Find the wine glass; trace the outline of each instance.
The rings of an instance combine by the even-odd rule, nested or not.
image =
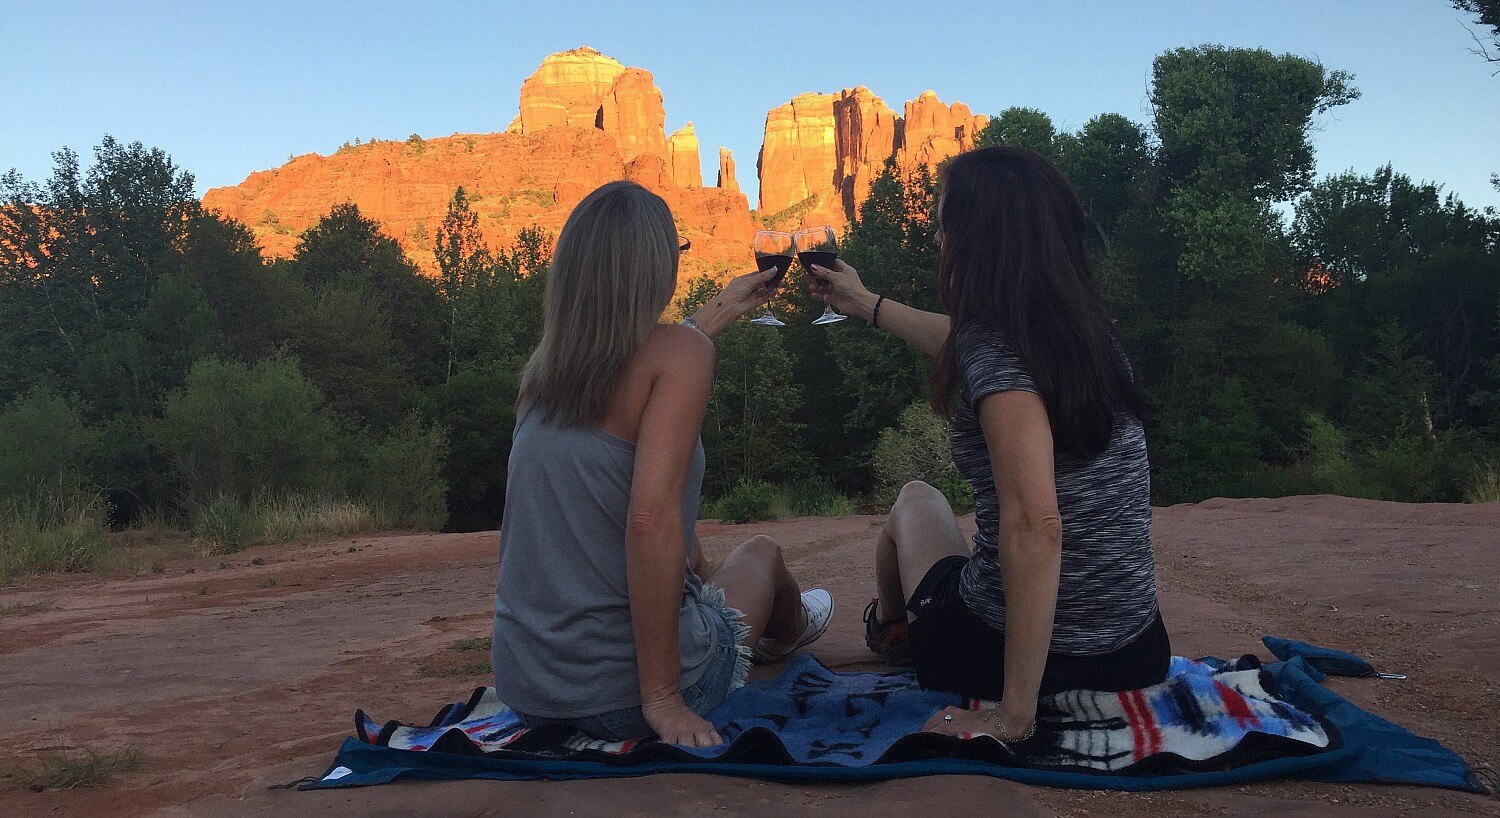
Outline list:
[[[753,246],[758,270],[776,269],[776,275],[768,282],[768,286],[777,287],[791,265],[793,253],[793,237],[789,233],[777,231],[758,231],[755,236]],[[778,327],[786,325],[774,316],[768,303],[763,315],[750,322],[762,326]]]
[[[826,269],[834,269],[837,256],[837,244],[833,228],[829,226],[818,226],[798,230],[793,237],[794,246],[799,261],[804,270],[811,274],[811,266],[815,264]],[[840,314],[828,302],[822,315],[813,321],[814,325],[827,325],[845,320],[847,316]]]

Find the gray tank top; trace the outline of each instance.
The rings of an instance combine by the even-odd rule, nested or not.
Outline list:
[[[492,661],[498,698],[523,714],[551,718],[573,718],[596,715],[641,704],[626,577],[625,540],[635,444],[600,429],[567,428],[541,422],[541,412],[525,411],[517,423],[509,459],[492,643]],[[706,669],[716,636],[701,599],[702,582],[688,567],[679,617],[682,687],[695,684]],[[683,497],[684,561],[690,556],[705,464],[701,440],[694,454]]]

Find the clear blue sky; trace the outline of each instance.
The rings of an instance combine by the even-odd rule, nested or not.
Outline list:
[[[1015,104],[1041,108],[1063,128],[1077,128],[1098,112],[1119,112],[1144,123],[1151,59],[1171,47],[1208,43],[1261,47],[1306,56],[1354,73],[1364,97],[1322,119],[1315,137],[1320,175],[1352,168],[1365,173],[1390,160],[1399,171],[1441,183],[1472,205],[1500,205],[1488,175],[1500,169],[1500,79],[1468,49],[1474,44],[1447,0],[1261,0],[1257,2],[960,2],[754,3],[531,0],[524,2],[203,2],[0,0],[0,165],[40,181],[51,170],[50,152],[67,145],[86,155],[105,133],[163,148],[197,177],[199,193],[306,152],[329,153],[347,139],[501,131],[516,113],[520,83],[546,54],[585,44],[653,73],[665,96],[668,131],[691,119],[701,139],[706,179],[713,179],[720,144],[735,150],[742,184],[754,195],[754,168],[765,112],[796,94],[865,84],[896,108],[926,88],[990,114]]]

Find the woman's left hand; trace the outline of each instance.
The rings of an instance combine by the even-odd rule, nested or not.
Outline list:
[[[1031,731],[1035,720],[1035,714],[1009,713],[1003,706],[995,709],[970,710],[957,707],[949,707],[933,715],[923,727],[924,732],[932,732],[955,736],[966,734],[987,734],[1003,741],[1019,741]]]
[[[775,267],[767,270],[755,271],[731,279],[721,292],[706,302],[692,315],[693,319],[710,338],[751,310],[767,304],[775,295],[778,288],[770,284],[776,273]]]

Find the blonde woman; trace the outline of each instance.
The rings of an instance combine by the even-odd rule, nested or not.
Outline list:
[[[699,435],[714,367],[713,335],[743,314],[770,301],[772,270],[739,276],[682,325],[659,324],[676,286],[680,242],[669,209],[660,197],[631,182],[614,182],[593,191],[573,210],[560,235],[547,283],[542,340],[523,371],[508,480],[495,607],[492,658],[498,695],[534,727],[563,724],[612,742],[656,736],[669,743],[708,747],[722,741],[704,717],[745,681],[752,652],[764,661],[781,658],[821,637],[832,615],[832,598],[822,589],[801,593],[775,542],[760,536],[741,545],[709,574],[694,534],[705,462]]]

